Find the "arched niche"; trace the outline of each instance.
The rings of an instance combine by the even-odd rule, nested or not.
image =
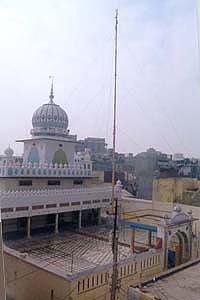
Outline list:
[[[34,163],[38,163],[38,165],[40,160],[39,157],[39,152],[36,146],[32,146],[32,147],[29,153],[28,158],[28,162]]]
[[[62,149],[58,149],[54,154],[52,162],[54,164],[67,164],[68,162],[67,157],[65,153]]]

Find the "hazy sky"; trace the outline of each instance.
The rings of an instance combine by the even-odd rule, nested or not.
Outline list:
[[[0,0],[0,79],[1,107],[0,122],[1,152],[10,144],[19,154],[22,150],[22,145],[16,145],[15,140],[21,138],[28,137],[31,127],[31,120],[34,110],[44,103],[48,101],[50,85],[48,77],[52,73],[55,77],[55,102],[63,107],[67,111],[69,118],[69,127],[71,132],[81,138],[88,136],[106,137],[107,141],[111,143],[112,127],[113,69],[114,23],[115,8],[119,7],[119,48],[118,95],[117,151],[139,153],[151,146],[168,153],[182,152],[190,156],[200,157],[200,88],[197,33],[196,8],[196,0],[123,0],[119,1],[99,0],[51,0],[19,1]]]

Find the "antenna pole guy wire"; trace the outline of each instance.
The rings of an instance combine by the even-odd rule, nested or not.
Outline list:
[[[116,169],[115,160],[115,155],[116,133],[116,116],[117,84],[117,48],[118,26],[118,10],[116,10],[115,20],[115,44],[114,77],[114,94],[113,125],[113,141],[112,162],[112,213],[114,213],[114,224],[112,242],[113,263],[112,274],[111,294],[110,297],[111,300],[116,300],[116,294],[118,286],[118,266],[117,262],[118,258],[118,238],[117,234],[118,220],[118,200],[116,196],[115,198],[115,173]]]

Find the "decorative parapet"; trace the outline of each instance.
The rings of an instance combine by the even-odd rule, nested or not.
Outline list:
[[[9,198],[6,200],[8,200],[14,197],[15,198],[27,197],[38,196],[63,196],[68,197],[74,195],[82,195],[84,194],[88,196],[91,194],[95,194],[98,195],[100,191],[100,193],[109,192],[110,195],[111,191],[111,187],[109,186],[103,186],[101,187],[92,187],[84,188],[64,189],[40,189],[20,190],[0,191],[0,199],[1,199],[5,197]]]
[[[43,214],[58,213],[68,211],[72,211],[86,209],[105,207],[109,207],[111,199],[111,186],[103,186],[101,187],[97,187],[74,189],[58,189],[54,190],[50,189],[38,190],[40,189],[34,190],[6,191],[0,191],[0,197],[1,211],[2,219],[17,218]]]
[[[59,164],[60,165],[56,164],[55,165],[51,164],[38,164],[34,163],[23,164],[17,163],[13,164],[11,163],[1,164],[0,167],[0,177],[91,177],[92,175],[92,162],[90,161],[88,162],[79,163]]]

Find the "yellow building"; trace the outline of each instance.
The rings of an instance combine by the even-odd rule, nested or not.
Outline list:
[[[153,202],[172,203],[184,203],[184,193],[188,191],[192,192],[196,192],[200,187],[200,181],[195,178],[175,178],[171,177],[173,178],[162,178],[154,179],[153,182]]]
[[[168,213],[172,211],[174,206],[178,203],[181,205],[182,211],[186,213],[192,210],[194,218],[200,219],[200,180],[193,178],[183,178],[159,178],[153,180],[153,189],[152,208],[158,210],[168,212]],[[194,232],[197,237],[200,231],[200,225],[198,221],[195,224]]]

